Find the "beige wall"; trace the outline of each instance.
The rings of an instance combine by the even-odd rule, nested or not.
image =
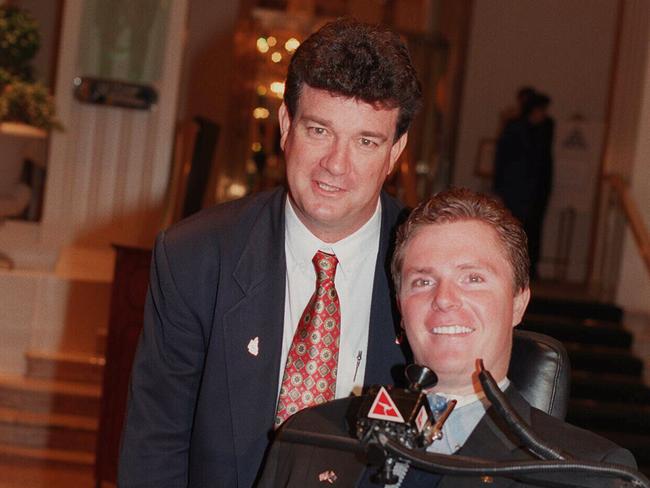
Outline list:
[[[182,67],[177,118],[178,123],[185,127],[197,115],[219,124],[220,132],[212,163],[213,168],[204,199],[205,204],[213,204],[216,173],[215,168],[230,164],[224,139],[232,137],[228,118],[231,88],[233,81],[234,63],[234,36],[240,9],[246,9],[251,0],[229,0],[216,3],[212,0],[189,0],[186,38],[187,38]],[[180,191],[179,187],[171,191]]]
[[[565,120],[578,111],[588,120],[602,122],[605,116],[611,55],[614,42],[617,2],[610,0],[592,0],[586,9],[584,0],[476,0],[470,34],[454,181],[457,184],[480,187],[481,183],[473,174],[477,145],[480,138],[495,136],[498,128],[499,114],[504,108],[513,105],[516,91],[521,85],[532,85],[549,94],[553,99],[551,112],[557,121]]]
[[[624,1],[624,5],[622,25],[616,72],[614,82],[614,91],[609,134],[606,146],[604,165],[604,171],[616,173],[626,177],[630,176],[634,162],[638,135],[637,130],[641,112],[641,99],[646,81],[645,65],[650,38],[649,31],[650,1]]]
[[[211,0],[188,0],[187,39],[183,62],[180,87],[178,119],[183,120],[199,115],[212,119],[221,124],[225,124],[232,67],[233,37],[240,1],[234,0],[215,2]]]
[[[631,173],[631,189],[633,197],[637,204],[646,227],[650,229],[650,50],[646,51],[645,72],[642,95],[639,101],[640,109],[640,115],[638,128],[636,132],[636,142]],[[628,230],[625,237],[620,278],[617,299],[618,303],[631,312],[650,314],[650,272],[646,269],[640,258],[632,236]]]
[[[165,201],[173,143],[174,126],[183,43],[180,34],[185,28],[187,0],[170,1],[169,10],[160,14],[169,16],[166,35],[169,41],[164,44],[164,59],[160,78],[156,83],[159,100],[151,110],[137,110],[81,103],[73,97],[73,79],[82,75],[79,56],[85,3],[80,0],[68,0],[65,4],[55,97],[59,115],[66,129],[51,136],[48,177],[42,229],[44,241],[60,248],[68,244],[98,246],[118,243],[139,246],[150,246],[158,229]]]
[[[556,253],[556,242],[562,210],[570,205],[577,211],[568,277],[570,281],[581,282],[586,276],[590,238],[592,204],[596,186],[610,78],[610,69],[615,38],[618,2],[610,0],[596,0],[588,2],[588,9],[584,0],[476,0],[471,26],[453,183],[481,190],[490,190],[491,182],[474,176],[475,162],[479,141],[483,138],[493,138],[497,135],[501,110],[513,105],[517,89],[524,85],[531,85],[549,94],[553,100],[550,112],[556,120],[556,175],[553,192],[545,225],[542,276],[551,277],[555,270],[552,261]],[[558,142],[573,129],[571,120],[574,114],[580,114],[584,120],[582,130],[586,136],[589,150],[581,152],[560,150]]]

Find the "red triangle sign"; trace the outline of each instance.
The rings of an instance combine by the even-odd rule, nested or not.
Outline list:
[[[381,387],[369,411],[368,416],[370,418],[395,422],[400,422],[404,423],[404,420],[401,414],[397,408],[393,400],[389,395],[385,388]]]

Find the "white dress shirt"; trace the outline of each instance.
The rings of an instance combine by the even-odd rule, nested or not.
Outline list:
[[[306,306],[315,290],[316,274],[312,260],[317,250],[336,255],[338,262],[335,277],[335,286],[339,297],[341,320],[340,340],[337,373],[336,398],[348,397],[351,393],[360,394],[364,379],[368,342],[370,311],[381,224],[381,206],[379,200],[374,214],[361,228],[351,235],[335,243],[325,243],[312,234],[299,219],[288,197],[285,206],[285,248],[287,269],[283,340],[278,392],[281,385],[286,361],[296,328]]]

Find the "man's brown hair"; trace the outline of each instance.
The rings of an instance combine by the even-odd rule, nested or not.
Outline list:
[[[302,43],[292,57],[285,86],[284,101],[291,118],[295,115],[303,84],[342,96],[357,99],[382,108],[400,108],[396,126],[395,141],[406,132],[421,103],[421,89],[406,46],[397,34],[379,26],[362,23],[346,17],[326,24]]]
[[[472,220],[482,222],[494,229],[504,250],[513,272],[513,285],[515,294],[529,287],[529,271],[530,263],[527,247],[527,237],[521,225],[501,202],[491,197],[463,188],[453,188],[442,192],[417,206],[397,231],[395,248],[391,264],[391,270],[395,288],[399,294],[401,283],[401,269],[403,264],[405,249],[408,243],[421,228],[430,225],[449,223]]]

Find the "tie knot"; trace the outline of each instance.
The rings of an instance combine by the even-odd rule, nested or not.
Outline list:
[[[320,282],[326,279],[334,280],[338,260],[335,255],[326,253],[321,250],[317,251],[312,260],[314,264],[317,276],[317,280]]]
[[[429,394],[427,396],[429,404],[434,414],[439,415],[447,408],[448,403],[448,399],[442,395],[436,394]]]

